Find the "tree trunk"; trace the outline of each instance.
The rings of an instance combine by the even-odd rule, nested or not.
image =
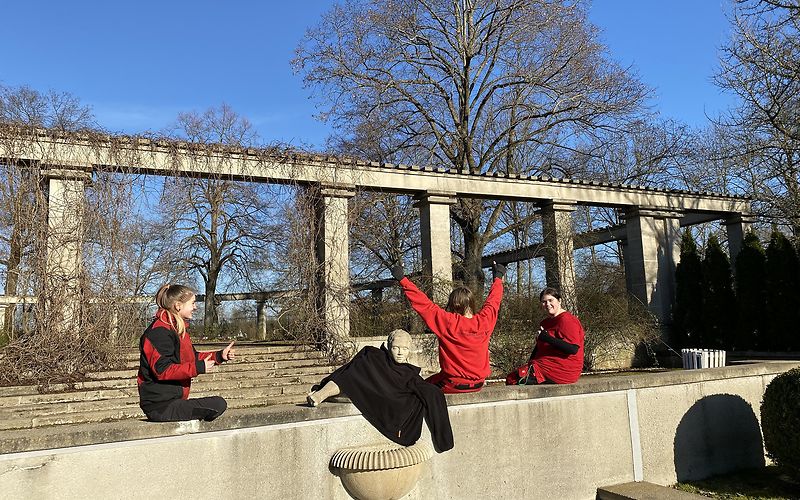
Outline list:
[[[211,331],[217,326],[218,318],[216,306],[216,291],[219,272],[219,268],[218,267],[209,271],[208,279],[205,285],[206,285],[204,302],[204,329],[207,333]]]
[[[464,240],[464,258],[457,277],[478,296],[482,296],[485,277],[481,264],[485,242],[481,230],[481,202],[477,200],[462,200],[461,204],[465,213],[463,219],[462,232]]]

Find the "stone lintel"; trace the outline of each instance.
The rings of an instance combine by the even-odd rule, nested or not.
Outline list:
[[[415,202],[413,205],[415,208],[419,208],[423,203],[432,204],[451,205],[457,203],[456,193],[444,191],[425,191],[427,192],[420,193],[414,196]]]
[[[352,198],[355,194],[355,185],[349,184],[320,184],[320,195],[324,197],[341,198]]]
[[[554,199],[552,200],[547,200],[541,203],[539,213],[544,210],[548,210],[566,212],[572,212],[577,208],[577,203],[572,200]]]
[[[88,183],[91,181],[92,167],[82,166],[52,165],[42,165],[41,175],[44,179],[73,180],[80,180]]]
[[[634,217],[649,217],[659,219],[675,218],[680,219],[684,215],[681,211],[675,210],[667,210],[662,208],[638,206],[629,208],[623,213],[623,218],[628,219]]]
[[[757,221],[757,217],[751,214],[745,213],[732,213],[723,220],[725,225],[744,224],[751,224]]]

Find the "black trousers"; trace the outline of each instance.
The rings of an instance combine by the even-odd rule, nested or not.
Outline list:
[[[157,408],[147,411],[146,414],[149,420],[159,422],[178,421],[197,420],[212,421],[224,413],[227,408],[227,403],[221,396],[212,396],[194,399],[178,399],[168,402]]]

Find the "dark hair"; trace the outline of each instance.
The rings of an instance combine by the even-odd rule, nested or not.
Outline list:
[[[182,336],[186,332],[184,319],[179,315],[175,306],[177,302],[188,302],[195,294],[194,290],[184,285],[175,285],[165,284],[157,292],[155,298],[156,305],[167,315],[167,322],[176,329],[177,335]]]
[[[558,290],[552,287],[545,287],[541,292],[539,296],[539,300],[542,301],[545,295],[549,295],[559,300],[560,302],[561,298],[561,295]]]
[[[461,315],[465,315],[467,311],[473,314],[476,310],[475,300],[471,289],[462,286],[454,289],[450,294],[446,308],[447,311],[456,313]]]

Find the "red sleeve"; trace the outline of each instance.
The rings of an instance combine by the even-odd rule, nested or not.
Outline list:
[[[584,344],[584,335],[582,326],[579,320],[569,312],[569,316],[565,316],[558,324],[553,333],[554,337],[561,339],[569,343],[581,346]]]
[[[503,294],[503,286],[501,278],[495,278],[493,282],[486,300],[483,306],[477,315],[485,319],[493,324],[496,322],[499,311],[499,309]]]
[[[403,277],[399,283],[403,290],[412,307],[420,316],[429,328],[437,335],[441,335],[442,331],[439,326],[440,322],[439,320],[440,316],[447,314],[443,309],[431,301],[426,294],[419,290],[415,284],[407,277]]]
[[[222,357],[222,350],[214,351],[203,351],[199,352],[195,350],[196,359],[201,361],[206,359],[210,359],[214,360],[215,364],[218,365],[222,364],[224,361]]]
[[[203,362],[192,360],[181,362],[180,351],[176,352],[174,339],[169,338],[175,334],[163,328],[157,328],[146,333],[143,345],[144,354],[151,370],[158,380],[183,380],[194,377],[199,373],[198,364]]]

